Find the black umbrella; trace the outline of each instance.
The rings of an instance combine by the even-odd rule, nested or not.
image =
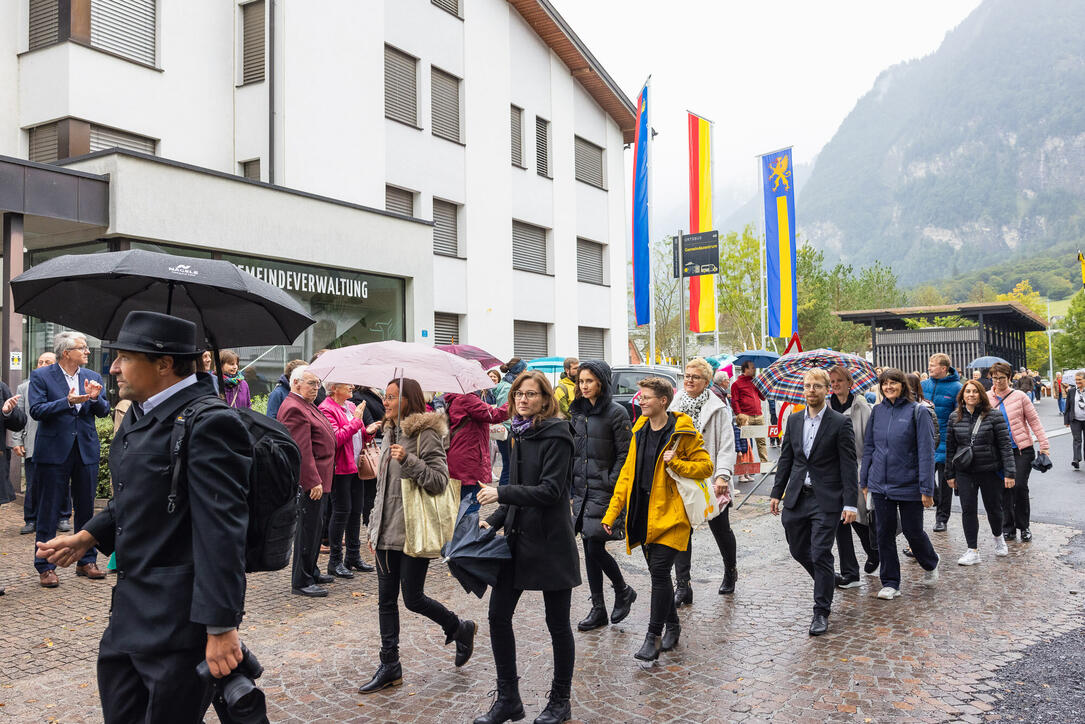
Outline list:
[[[34,267],[10,281],[15,312],[60,324],[101,339],[114,340],[128,313],[137,310],[161,311],[196,323],[199,339],[205,339],[211,347],[292,344],[315,320],[284,291],[250,275],[228,261],[176,256],[142,250],[58,256]]]
[[[512,559],[505,536],[497,536],[494,528],[480,529],[479,524],[479,513],[465,513],[467,506],[471,504],[471,499],[465,499],[462,503],[452,540],[446,544],[442,552],[450,572],[461,584],[466,591],[482,598],[488,586],[496,585],[497,575],[504,562]]]

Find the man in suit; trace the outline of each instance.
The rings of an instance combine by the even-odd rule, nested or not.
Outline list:
[[[61,511],[70,493],[73,506],[75,529],[79,531],[92,516],[96,491],[100,449],[94,418],[107,416],[110,409],[99,374],[85,368],[89,358],[89,350],[85,337],[77,332],[62,332],[56,336],[54,348],[58,363],[31,371],[28,393],[30,416],[38,422],[35,446],[35,471],[41,490],[36,525],[36,542],[51,540],[56,534]],[[96,550],[91,546],[85,552],[76,569],[76,575],[96,580],[106,577],[96,564]],[[42,588],[56,588],[59,584],[53,563],[36,556],[34,562]]]
[[[214,677],[226,676],[242,659],[237,627],[243,616],[245,588],[245,547],[248,522],[247,493],[252,451],[248,433],[234,409],[206,408],[189,424],[178,498],[170,500],[172,476],[171,436],[176,423],[184,424],[182,412],[196,400],[215,395],[210,375],[196,373],[196,326],[184,319],[151,312],[130,312],[112,346],[117,354],[110,371],[117,378],[120,396],[133,402],[116,435],[109,454],[115,494],[108,506],[77,533],[38,544],[39,556],[61,566],[70,565],[95,546],[116,554],[117,570],[110,621],[100,643],[97,674],[105,723],[138,722],[200,723],[210,700],[210,692],[195,670],[204,659]]]
[[[29,534],[35,532],[38,507],[40,503],[40,495],[41,485],[34,485],[35,473],[33,454],[38,422],[28,415],[28,404],[27,400],[30,381],[28,377],[18,385],[17,392],[19,399],[18,406],[28,417],[26,424],[22,431],[14,432],[11,437],[13,453],[25,460],[24,471],[25,481],[24,486],[24,526],[19,530],[20,534]],[[58,531],[70,532],[71,503],[68,495],[58,523]],[[37,359],[36,370],[56,363],[56,356],[52,351],[45,351]]]
[[[826,633],[835,584],[834,561],[831,552],[839,520],[848,525],[854,521],[857,512],[858,482],[855,444],[850,418],[833,410],[826,403],[830,380],[826,370],[814,369],[804,375],[805,412],[789,416],[786,428],[770,503],[771,513],[779,516],[783,499],[782,521],[791,554],[807,571],[814,581],[814,605],[809,634],[815,636]]]

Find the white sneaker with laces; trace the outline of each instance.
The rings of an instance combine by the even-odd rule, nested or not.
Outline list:
[[[928,587],[933,586],[938,582],[940,574],[938,565],[937,563],[934,569],[924,572],[923,580],[923,584]]]
[[[891,600],[902,595],[899,589],[893,588],[885,585],[878,593],[876,598],[886,600]]]
[[[967,549],[965,553],[958,560],[958,565],[965,566],[970,566],[975,565],[981,562],[981,558],[976,549]]]
[[[1008,556],[1008,547],[1004,535],[1000,535],[994,538],[995,555],[1001,557]]]

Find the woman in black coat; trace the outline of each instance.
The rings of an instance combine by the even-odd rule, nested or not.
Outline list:
[[[475,719],[474,724],[496,724],[523,719],[524,711],[519,692],[512,618],[518,601],[525,590],[543,591],[545,618],[553,645],[554,671],[547,708],[534,720],[537,724],[561,723],[570,719],[570,689],[575,660],[575,646],[570,623],[571,592],[581,581],[573,524],[569,512],[570,476],[573,442],[569,424],[558,417],[558,408],[548,379],[537,370],[520,373],[510,389],[509,398],[516,413],[511,422],[510,484],[497,488],[481,483],[477,501],[483,505],[498,502],[500,507],[479,526],[504,529],[512,556],[500,571],[489,601],[490,638],[497,672],[497,698],[487,713]]]
[[[608,618],[603,591],[603,574],[609,579],[615,592],[615,605],[609,621],[616,624],[626,618],[637,595],[635,590],[625,582],[617,562],[606,550],[606,541],[621,539],[624,526],[614,526],[614,535],[608,535],[602,528],[601,523],[628,451],[631,434],[631,423],[625,410],[611,399],[611,369],[604,361],[590,360],[581,362],[577,379],[577,398],[569,405],[574,439],[573,473],[572,480],[574,529],[581,533],[588,582],[591,594],[592,608],[586,617],[577,624],[580,631],[588,631],[607,625]]]
[[[974,565],[981,562],[977,545],[978,532],[977,493],[981,494],[994,541],[995,556],[1007,556],[1008,552],[1002,528],[1002,498],[1004,489],[1013,487],[1015,480],[1015,460],[1005,419],[999,411],[992,408],[986,391],[978,380],[973,379],[965,382],[958,395],[957,408],[949,417],[946,441],[946,476],[948,486],[958,489],[962,510],[961,518],[968,548],[958,561],[958,565]],[[966,463],[956,457],[971,446],[971,460]]]

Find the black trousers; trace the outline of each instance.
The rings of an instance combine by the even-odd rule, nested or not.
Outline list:
[[[617,562],[605,547],[606,541],[600,539],[581,536],[585,557],[585,568],[592,600],[602,603],[603,599],[603,574],[609,579],[615,591],[621,591],[625,589],[626,583]]]
[[[924,570],[932,570],[937,566],[939,558],[923,528],[923,504],[917,500],[905,501],[891,500],[880,494],[873,492],[872,497],[875,509],[880,558],[880,577],[883,586],[891,587],[900,590],[900,576],[899,557],[896,547],[897,525],[898,516],[903,533],[917,561]]]
[[[865,554],[870,559],[878,560],[879,556],[873,524],[874,512],[868,510],[868,518],[872,524],[863,524],[856,522],[849,524],[844,524],[842,520],[837,523],[836,539],[839,558],[841,575],[847,578],[858,578],[860,571],[854,548],[853,532],[858,537]]]
[[[648,565],[651,581],[650,612],[648,634],[662,635],[664,623],[678,624],[679,620],[674,604],[674,588],[670,573],[679,550],[662,544],[646,544],[641,547]]]
[[[737,543],[729,522],[729,511],[731,507],[730,502],[719,515],[708,522],[709,528],[712,533],[727,571],[734,571],[737,566]],[[686,551],[678,551],[675,561],[675,573],[678,581],[689,582],[691,578],[692,536],[692,531]]]
[[[1072,419],[1070,423],[1070,428],[1072,436],[1072,460],[1075,462],[1081,462],[1083,458],[1082,452],[1083,448],[1082,444],[1083,440],[1082,432],[1085,427],[1085,421]]]
[[[92,515],[97,484],[98,463],[84,464],[77,444],[73,444],[67,459],[61,464],[37,463],[35,471],[35,485],[41,485],[38,511],[36,521],[36,542],[50,541],[56,534],[56,527],[69,498],[69,489],[74,512],[74,532],[80,531]],[[35,556],[34,565],[38,573],[55,569],[55,565]],[[92,545],[79,561],[79,565],[94,563],[97,557],[96,550]],[[39,444],[48,444],[48,440],[38,437]]]
[[[934,500],[936,508],[936,522],[948,523],[951,515],[952,505],[954,490],[947,485],[945,471],[945,463],[936,463],[936,479],[934,493]]]
[[[362,480],[362,521],[368,528],[371,513],[375,504],[376,490],[376,478]]]
[[[1023,530],[1030,528],[1029,480],[1032,470],[1031,464],[1036,456],[1035,448],[1030,446],[1021,450],[1015,448],[1014,453],[1016,473],[1014,488],[1003,488],[1003,528],[1005,533],[1009,534],[1018,529]]]
[[[398,651],[400,625],[398,600],[401,589],[405,607],[410,611],[420,614],[439,624],[447,636],[451,636],[458,629],[459,621],[457,615],[438,602],[424,594],[424,585],[430,559],[414,558],[395,550],[378,549],[375,556],[378,578],[378,609],[382,651]]]
[[[812,492],[800,492],[794,508],[784,507],[781,516],[786,538],[792,557],[804,567],[814,581],[814,598],[813,613],[826,616],[830,614],[835,585],[835,574],[832,548],[841,512],[823,512]]]
[[[517,678],[516,645],[512,622],[515,609],[523,591],[513,587],[513,564],[506,564],[499,573],[496,585],[491,592],[488,614],[491,644],[498,680],[513,679]],[[571,685],[575,662],[575,643],[570,622],[570,614],[572,589],[542,591],[545,610],[545,619],[552,643],[554,668],[553,681],[560,684]]]
[[[1003,534],[1002,508],[1004,485],[1004,478],[1000,476],[998,471],[984,471],[970,472],[962,470],[957,473],[956,483],[962,510],[962,523],[968,548],[976,549],[978,537],[978,498],[981,493],[991,531],[993,536],[999,536]]]
[[[196,667],[205,657],[204,648],[198,648],[150,654],[130,654],[114,651],[103,644],[100,648],[97,663],[98,686],[105,724],[129,724],[140,722],[159,724],[200,724],[210,703],[211,689],[197,676]]]
[[[292,577],[292,587],[296,589],[304,588],[316,583],[314,575],[317,571],[317,563],[322,535],[323,518],[328,496],[324,495],[318,500],[311,499],[308,491],[303,490],[298,500],[298,520],[294,543]]]
[[[335,474],[333,481],[331,500],[332,509],[328,534],[330,551],[329,565],[343,562],[343,548],[345,536],[346,560],[357,561],[360,557],[360,530],[363,501],[363,481],[354,474]]]

